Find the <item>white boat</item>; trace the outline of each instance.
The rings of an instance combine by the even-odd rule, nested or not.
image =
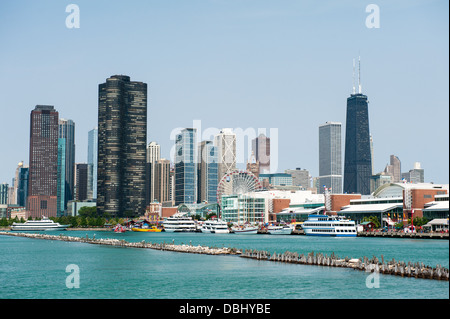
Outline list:
[[[228,226],[226,222],[220,219],[216,219],[212,220],[208,220],[204,222],[202,226],[201,231],[205,233],[217,233],[215,234],[222,233],[229,233],[229,231]]]
[[[259,230],[258,226],[246,225],[242,226],[236,225],[230,228],[235,232],[233,233],[244,234],[257,234],[258,228]]]
[[[173,216],[169,217],[163,222],[164,230],[167,232],[195,232],[197,228],[195,222],[192,218],[193,217],[186,216],[186,213],[175,213]]]
[[[355,221],[350,220],[345,218],[341,216],[331,216],[319,214],[309,215],[308,220],[303,223],[302,227],[304,231],[305,235],[312,236],[323,236],[346,237],[356,237],[357,233]]]
[[[294,227],[290,225],[271,225],[267,227],[267,231],[269,234],[276,235],[290,235],[294,229]]]
[[[43,216],[44,217],[40,220],[29,220],[24,223],[16,223],[14,222],[11,227],[12,232],[13,231],[42,231],[59,230],[63,230],[67,229],[70,225],[62,225],[58,223],[56,223],[48,218]]]

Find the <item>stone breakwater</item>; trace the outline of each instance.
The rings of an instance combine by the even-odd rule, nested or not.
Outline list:
[[[74,237],[62,235],[55,235],[31,233],[0,232],[0,235],[4,235],[22,237],[32,238],[36,239],[55,240],[70,242],[88,243],[89,244],[106,245],[120,247],[153,249],[158,250],[191,253],[214,255],[235,254],[239,254],[242,252],[235,248],[228,248],[224,247],[220,248],[216,247],[196,246],[183,244],[179,245],[171,244],[163,242],[164,243],[154,243],[142,241],[140,242],[128,242],[124,240],[114,239],[108,239],[102,238],[96,239],[94,234],[93,238],[85,237]]]
[[[329,256],[324,254],[311,252],[306,255],[288,251],[278,254],[275,252],[272,254],[266,251],[250,250],[245,250],[239,257],[277,262],[293,263],[297,264],[348,268],[368,272],[375,272],[388,275],[392,275],[404,277],[410,277],[448,281],[449,279],[449,269],[438,265],[434,267],[427,266],[422,263],[417,262],[415,263],[392,260],[386,262],[382,254],[381,260],[374,256],[372,258],[364,257],[360,259],[351,259],[348,257],[340,258],[333,253]]]
[[[449,279],[449,269],[441,266],[431,267],[418,262],[415,263],[392,260],[386,261],[381,254],[381,260],[374,256],[371,258],[365,257],[358,259],[346,257],[341,258],[333,253],[329,256],[324,254],[311,252],[307,254],[300,254],[296,252],[272,253],[267,251],[251,250],[247,250],[242,251],[236,248],[197,246],[184,244],[178,245],[168,243],[134,242],[128,242],[124,240],[114,239],[106,239],[102,238],[96,239],[94,234],[93,238],[85,237],[74,237],[62,235],[54,235],[30,233],[0,232],[0,235],[4,235],[40,239],[55,240],[113,246],[118,247],[141,248],[187,253],[205,254],[212,255],[236,255],[240,257],[264,261],[280,262],[307,265],[348,268],[368,272],[374,272],[389,275],[448,281]]]

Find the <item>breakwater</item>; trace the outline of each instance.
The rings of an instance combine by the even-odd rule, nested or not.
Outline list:
[[[197,246],[190,244],[175,245],[174,242],[170,243],[154,243],[142,241],[140,242],[128,242],[124,240],[98,238],[81,237],[74,237],[62,235],[54,235],[30,233],[0,232],[0,235],[4,235],[51,240],[55,240],[121,247],[154,249],[163,251],[167,251],[214,255],[235,255],[240,257],[263,261],[288,263],[319,266],[348,268],[361,271],[378,273],[388,275],[447,281],[449,280],[449,269],[439,265],[432,267],[418,262],[414,263],[410,262],[397,261],[394,259],[387,261],[381,254],[381,259],[374,256],[372,258],[364,257],[359,259],[346,257],[339,257],[333,253],[329,256],[324,254],[311,252],[307,254],[300,254],[296,252],[272,253],[267,251],[253,250],[247,250],[242,251],[236,248]]]

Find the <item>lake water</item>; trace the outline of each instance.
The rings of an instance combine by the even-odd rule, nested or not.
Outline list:
[[[251,260],[235,256],[214,256],[141,249],[124,248],[68,242],[33,239],[0,235],[0,299],[225,299],[449,299],[449,283],[442,281],[407,278],[379,274],[378,288],[369,288],[366,284],[369,273],[347,269]],[[288,251],[306,254],[313,251],[329,255],[333,252],[340,257],[358,258],[375,256],[389,260],[420,262],[434,267],[438,264],[449,268],[449,240],[433,240],[386,238],[335,238],[282,235],[258,235],[185,233],[148,233],[128,232],[121,234],[102,231],[67,231],[62,233],[69,236],[124,239],[130,242],[145,241],[150,242],[201,245],[213,247],[229,247],[264,250],[280,253]],[[79,271],[79,288],[68,288],[65,281],[72,272],[66,272],[67,265],[76,265]]]

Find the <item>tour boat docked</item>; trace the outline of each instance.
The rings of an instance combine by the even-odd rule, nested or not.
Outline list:
[[[229,231],[228,226],[226,222],[220,219],[213,219],[215,220],[209,219],[211,220],[206,220],[203,224],[201,230],[204,233],[217,233],[215,234],[224,233],[229,233]]]
[[[169,217],[163,222],[164,230],[167,232],[195,232],[196,230],[196,226],[195,222],[191,217],[187,216],[186,217],[186,213],[175,213],[175,214]]]
[[[24,223],[16,223],[14,222],[11,227],[12,232],[13,231],[39,231],[60,230],[64,230],[70,226],[71,225],[62,225],[58,223],[56,223],[48,218],[43,216],[44,217],[40,220],[29,220]]]
[[[267,227],[267,231],[269,234],[276,235],[290,235],[294,229],[295,228],[291,225],[271,225]]]
[[[121,233],[126,232],[126,228],[119,224],[117,224],[113,229],[113,231],[117,233]]]
[[[304,231],[305,235],[314,236],[323,236],[346,237],[356,237],[357,233],[355,221],[350,220],[345,218],[346,217],[331,215],[333,216],[318,214],[309,215],[307,220],[303,223],[302,227]]]
[[[231,227],[231,228],[234,233],[241,234],[257,234],[258,228],[258,226],[255,226],[249,225],[248,224],[243,226],[236,225]]]

